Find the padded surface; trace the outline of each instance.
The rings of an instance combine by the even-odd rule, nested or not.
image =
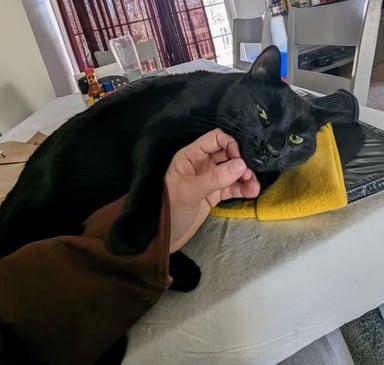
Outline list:
[[[351,124],[336,128],[335,135],[342,163],[345,183],[349,203],[384,190],[384,132],[363,122]]]
[[[333,94],[318,98],[303,90],[298,93],[305,98],[314,100],[314,103],[320,106],[335,107],[345,110],[352,109],[351,117],[347,117],[343,123],[343,118],[332,123],[336,141],[338,148],[342,165],[346,189],[347,191],[348,203],[361,199],[384,190],[384,131],[367,124],[358,120],[359,112],[357,104],[354,104],[354,100],[349,98],[350,93],[344,90],[339,90]]]

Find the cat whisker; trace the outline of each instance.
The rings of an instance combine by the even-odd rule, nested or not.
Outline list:
[[[256,158],[252,158],[252,161],[258,166],[264,166],[264,161],[262,159]]]
[[[217,119],[221,122],[223,122],[223,125],[218,126],[235,137],[244,137],[244,133],[241,130],[238,125],[234,123],[234,122],[227,119],[222,116],[218,115],[216,115]]]
[[[178,110],[176,111],[178,111],[180,115],[184,115],[189,118],[193,117],[194,119],[202,121],[202,122],[211,124],[217,126],[214,122],[209,119],[206,118],[199,115],[193,114],[190,112],[185,112]]]
[[[181,110],[176,110],[180,115],[184,115],[189,118],[193,117],[195,120],[204,122],[206,126],[210,125],[215,128],[220,128],[234,137],[240,137],[244,138],[244,136],[238,125],[232,121],[231,121],[224,117],[219,114],[215,114],[214,117],[217,119],[212,120],[199,115],[194,114],[190,112],[185,112]],[[201,128],[201,125],[198,127]]]
[[[219,114],[216,114],[216,116],[219,120],[224,122],[229,126],[230,126],[235,129],[238,130],[240,130],[238,124],[237,124],[234,122]]]
[[[210,125],[215,128],[220,128],[234,137],[242,137],[242,134],[238,126],[234,123],[218,115],[214,116],[218,119],[214,120],[209,119],[198,115],[193,115],[192,113],[192,117],[203,122],[207,125]],[[191,117],[191,114],[183,113],[180,114],[185,114],[186,116]],[[218,121],[223,122],[225,123],[218,123]]]

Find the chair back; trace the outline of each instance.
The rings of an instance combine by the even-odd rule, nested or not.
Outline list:
[[[158,51],[155,40],[151,38],[146,41],[140,42],[135,44],[136,49],[140,62],[144,62],[154,60],[156,69],[161,69],[162,67]],[[97,51],[93,53],[99,66],[103,66],[111,64],[116,63],[116,60],[111,50],[106,51]]]
[[[107,50],[109,51],[98,51],[94,52],[94,55],[98,64],[99,67],[111,64],[116,63],[116,60],[112,52],[113,51]]]
[[[301,8],[290,7],[288,17],[288,82],[293,85],[326,94],[331,93],[342,87],[354,93],[362,106],[367,104],[370,80],[376,46],[381,10],[382,0],[346,0],[338,2],[315,7]],[[311,59],[306,60],[310,66],[299,66],[299,56],[310,50],[322,52],[327,46],[339,46],[339,53],[332,59],[332,54],[323,57],[321,61],[330,64],[325,67],[320,67],[319,58],[315,59],[316,65],[311,65]],[[327,69],[339,67],[352,61],[351,78],[323,72]],[[348,46],[352,46],[352,53],[348,53]],[[328,48],[331,53],[333,48]]]
[[[151,38],[146,41],[140,42],[135,44],[136,50],[140,61],[142,64],[142,62],[154,60],[156,67],[159,71],[162,67],[162,66],[159,55],[155,40]]]
[[[246,71],[250,69],[252,62],[241,59],[241,50],[244,43],[260,44],[260,50],[262,50],[266,47],[271,44],[271,34],[270,30],[271,22],[271,12],[265,12],[264,15],[251,18],[233,18],[233,27],[232,31],[233,37],[233,67],[239,69]],[[245,55],[246,51],[244,51]]]

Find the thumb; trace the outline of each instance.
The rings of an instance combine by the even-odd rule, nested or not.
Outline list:
[[[206,174],[202,176],[200,181],[202,188],[207,195],[215,191],[229,186],[236,182],[243,174],[246,171],[247,167],[243,159],[237,158],[236,159],[232,159],[225,162],[216,166],[212,169]]]

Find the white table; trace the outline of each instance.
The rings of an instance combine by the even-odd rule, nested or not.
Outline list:
[[[189,293],[167,291],[154,308],[131,329],[129,347],[123,365],[194,365],[270,365],[284,359],[306,345],[377,306],[384,302],[384,267],[383,263],[384,247],[382,240],[384,233],[384,194],[380,193],[350,205],[340,210],[301,219],[277,222],[261,222],[251,219],[227,219],[210,217],[184,250],[202,267],[202,279],[197,289]],[[4,135],[0,140],[26,140],[38,130],[49,134],[71,115],[84,109],[80,95],[71,95],[55,100]],[[229,70],[205,60],[201,60],[171,68],[169,72],[181,72],[203,69],[223,71]],[[382,128],[384,121],[384,113],[367,108],[361,108],[361,119]]]

